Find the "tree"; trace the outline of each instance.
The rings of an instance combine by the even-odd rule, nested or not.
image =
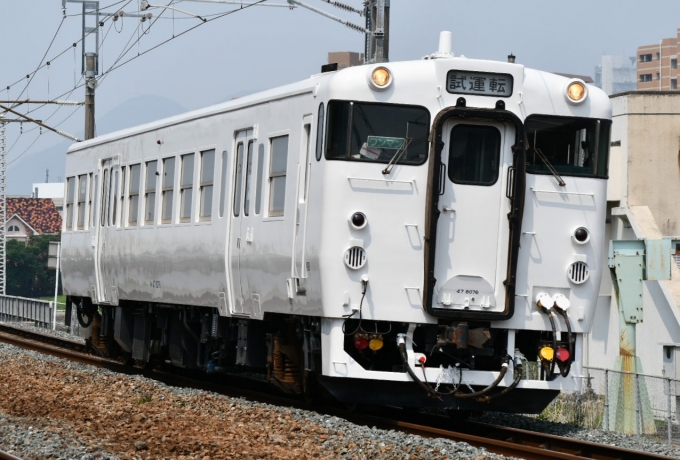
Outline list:
[[[59,235],[37,235],[32,237],[26,242],[15,239],[8,240],[6,250],[6,294],[11,295],[34,298],[54,295],[55,271],[47,268],[49,242],[61,240]]]

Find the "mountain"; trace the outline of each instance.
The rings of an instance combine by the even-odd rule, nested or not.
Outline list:
[[[64,178],[66,151],[73,142],[66,140],[42,151],[28,153],[7,168],[7,195],[30,195],[32,183],[40,183],[45,181],[45,171],[49,169],[51,183]],[[186,109],[166,98],[152,95],[147,95],[131,99],[126,101],[109,112],[100,119],[96,119],[97,134],[101,135],[145,123],[183,113]],[[80,132],[76,136],[83,136]]]

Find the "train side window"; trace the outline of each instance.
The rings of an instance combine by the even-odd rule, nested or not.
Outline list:
[[[116,227],[117,223],[117,217],[118,205],[117,207],[118,199],[119,179],[120,173],[118,169],[116,169],[113,174],[113,180],[111,184],[111,189],[109,193],[111,204],[111,211],[110,224]]]
[[[253,147],[254,143],[251,139],[248,143],[247,152],[245,182],[244,205],[244,215],[248,216],[250,212],[250,198],[251,180],[252,174],[253,152]]]
[[[109,168],[104,169],[102,185],[102,192],[100,210],[100,224],[102,227],[106,225],[108,216],[109,204],[108,200],[109,180]]]
[[[130,166],[129,201],[128,224],[131,226],[136,226],[138,222],[139,197],[141,169],[141,164],[138,164]]]
[[[155,160],[146,163],[145,190],[145,203],[144,205],[145,213],[144,224],[153,224],[155,219],[156,190],[157,180],[157,161]]]
[[[162,168],[163,168],[162,191],[162,198],[161,221],[163,223],[172,223],[174,190],[175,164],[175,157],[171,157],[163,159]]]
[[[244,147],[242,142],[239,142],[236,149],[234,190],[233,213],[234,217],[238,217],[240,213],[241,193],[242,177],[243,159]]]
[[[498,180],[501,138],[500,132],[497,128],[489,126],[458,124],[453,127],[451,132],[449,146],[448,174],[451,181],[461,184],[478,185],[493,185]]]
[[[75,192],[75,176],[67,178],[66,206],[66,230],[72,230],[73,224],[73,211]]]
[[[270,190],[268,216],[284,216],[286,183],[287,163],[288,147],[288,136],[282,136],[271,139],[270,150],[270,173],[269,171]]]
[[[200,211],[199,216],[200,220],[210,220],[212,213],[213,192],[214,176],[215,149],[201,152],[200,192]]]
[[[126,173],[127,167],[122,165],[121,170],[121,175],[119,195],[119,206],[120,210],[119,211],[120,215],[119,224],[122,228],[124,225],[124,202],[126,182]]]
[[[259,215],[261,213],[262,193],[263,174],[264,166],[264,145],[259,143],[258,149],[257,172],[257,177],[255,203],[255,214]]]
[[[225,197],[226,188],[227,168],[227,159],[228,161],[227,151],[222,151],[221,169],[221,173],[220,196],[220,207],[219,216],[220,218],[224,216],[224,211],[226,198]]]
[[[194,172],[194,154],[182,155],[180,191],[180,222],[188,222],[191,220],[192,204],[193,180]]]
[[[85,228],[85,206],[87,194],[87,174],[83,174],[78,176],[78,189],[77,212],[77,229],[81,230]]]
[[[94,220],[94,210],[93,203],[96,203],[96,198],[93,197],[96,193],[96,188],[95,181],[97,180],[98,176],[93,177],[93,173],[89,173],[89,183],[88,206],[88,228],[92,228],[92,223]]]
[[[99,202],[99,174],[94,174],[94,180],[92,184],[92,190],[91,197],[92,195],[92,200],[90,204],[90,227],[97,227],[97,205]]]
[[[323,101],[319,106],[317,123],[316,146],[316,160],[320,161],[323,151],[323,139],[324,117],[325,114]]]

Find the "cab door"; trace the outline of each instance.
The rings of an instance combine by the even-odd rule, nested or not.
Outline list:
[[[457,310],[463,312],[480,312],[487,313],[502,312],[505,304],[504,276],[507,265],[509,228],[505,216],[509,211],[509,201],[505,194],[505,186],[508,168],[512,165],[511,141],[514,137],[514,128],[498,122],[479,122],[452,120],[445,123],[442,135],[443,140],[441,181],[434,270],[437,281],[432,299],[432,309],[437,310]]]
[[[252,161],[254,153],[253,129],[238,131],[235,136],[234,159],[234,177],[232,183],[232,213],[230,219],[229,261],[232,298],[230,304],[231,314],[236,315],[250,316],[252,312],[252,303],[248,281],[245,260],[248,242],[251,238],[247,220],[250,214],[249,205],[249,191],[252,168]]]

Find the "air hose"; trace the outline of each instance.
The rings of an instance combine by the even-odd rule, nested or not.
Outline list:
[[[552,331],[553,350],[556,351],[557,349],[557,340],[556,327],[553,314],[551,310],[544,309],[549,319],[551,325]],[[546,379],[550,381],[554,379],[555,358],[554,354],[552,360],[550,361],[549,374]]]
[[[402,338],[400,338],[398,344],[399,349],[401,358],[405,368],[407,372],[415,382],[416,382],[427,392],[428,396],[440,399],[442,398],[428,385],[420,380],[417,376],[413,371],[408,361],[408,357],[405,344],[405,340]]]
[[[492,395],[482,397],[478,399],[478,402],[483,402],[488,403],[492,400],[508,393],[516,387],[522,379],[522,374],[523,366],[521,361],[515,360],[514,365],[515,378],[511,385],[510,385],[501,391]]]
[[[556,307],[557,312],[562,316],[566,324],[568,334],[569,352],[569,358],[565,367],[560,369],[560,375],[563,377],[567,377],[570,371],[571,364],[574,358],[574,346],[572,338],[572,331],[571,326],[568,315],[566,310],[558,307]]]
[[[472,393],[460,393],[456,390],[449,393],[445,393],[437,392],[426,383],[420,380],[414,372],[409,363],[404,338],[400,336],[398,344],[401,358],[407,372],[415,382],[416,382],[427,392],[429,396],[441,399],[441,395],[451,395],[454,397],[462,399],[475,398],[483,396],[497,387],[506,375],[508,367],[508,357],[505,358],[498,376],[490,385],[483,389]],[[510,389],[514,388],[520,380],[518,380]]]

